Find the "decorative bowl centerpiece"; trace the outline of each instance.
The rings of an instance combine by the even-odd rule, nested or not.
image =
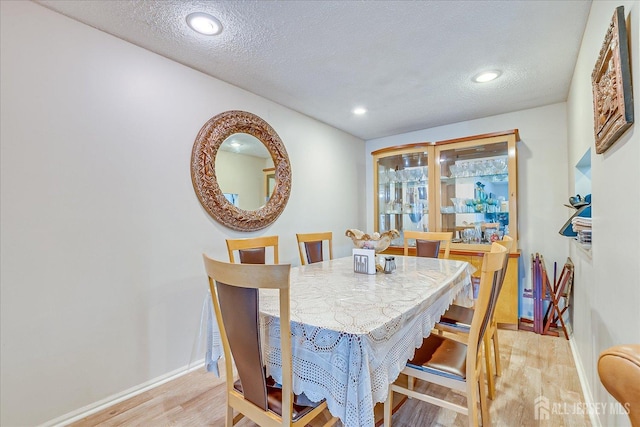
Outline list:
[[[374,249],[376,254],[380,253],[388,248],[392,240],[400,236],[399,232],[395,229],[394,229],[380,233],[376,232],[371,235],[365,233],[357,229],[347,229],[345,235],[351,238],[354,244],[354,247],[360,249]]]

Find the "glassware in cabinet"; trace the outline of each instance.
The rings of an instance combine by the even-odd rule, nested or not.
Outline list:
[[[400,237],[391,242],[391,246],[403,246],[403,231],[408,230],[416,230],[425,231],[429,230],[429,196],[432,191],[429,177],[434,174],[430,172],[429,159],[432,155],[433,146],[427,142],[408,146],[388,148],[373,152],[375,198],[374,203],[375,216],[374,225],[375,231],[381,232],[393,229],[399,230]]]
[[[439,231],[453,231],[453,244],[470,245],[487,245],[507,234],[515,240],[517,249],[517,226],[516,143],[518,139],[518,132],[512,131],[437,142],[435,150],[437,183],[435,226]]]

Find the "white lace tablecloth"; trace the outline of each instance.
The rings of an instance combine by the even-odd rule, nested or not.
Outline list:
[[[293,380],[294,392],[298,394],[303,392],[312,400],[326,399],[330,412],[341,419],[345,426],[374,426],[374,404],[386,401],[389,384],[394,381],[443,313],[464,288],[464,298],[471,296],[470,278],[475,268],[466,262],[427,258],[395,256],[397,268],[394,273],[369,275],[354,273],[352,256],[293,268],[291,272],[291,318],[293,362],[294,375]],[[277,381],[281,380],[278,304],[277,294],[270,291],[260,291],[260,306],[262,320],[264,358],[268,371]],[[206,367],[211,371],[217,372],[217,362],[222,353],[212,305],[209,304],[207,320],[208,332]]]

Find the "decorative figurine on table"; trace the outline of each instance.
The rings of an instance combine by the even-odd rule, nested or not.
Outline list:
[[[365,233],[357,229],[347,229],[345,235],[352,239],[355,248],[364,249],[371,249],[375,250],[376,254],[382,252],[388,248],[392,240],[400,236],[399,232],[395,229],[389,230],[382,233],[375,232],[371,235]]]
[[[392,240],[400,236],[399,232],[395,229],[389,230],[382,233],[375,232],[371,235],[365,233],[357,229],[348,229],[345,233],[346,236],[351,238],[356,249],[367,249],[374,250],[376,255],[382,252],[388,248]],[[378,263],[376,263],[376,271],[383,271],[383,267]]]

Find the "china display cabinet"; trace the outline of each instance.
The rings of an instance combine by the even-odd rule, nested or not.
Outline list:
[[[386,148],[373,152],[374,178],[374,231],[382,232],[394,228],[399,231],[400,237],[393,242],[386,252],[396,254],[403,254],[403,235],[405,230],[434,231],[451,231],[453,235],[450,258],[468,261],[478,269],[475,274],[479,276],[483,255],[490,250],[490,244],[508,234],[514,241],[506,277],[496,311],[496,318],[498,322],[511,327],[518,327],[518,266],[517,163],[516,144],[519,139],[518,130],[513,130],[430,143],[422,143]],[[409,254],[415,254],[415,249],[410,250]]]
[[[445,141],[440,141],[435,144],[436,199],[437,213],[435,217],[435,228],[439,231],[453,231],[453,248],[479,250],[508,234],[513,238],[517,250],[517,181],[516,142],[518,138],[517,130]]]
[[[410,144],[410,146],[386,148],[373,153],[375,168],[373,182],[376,193],[375,199],[376,211],[374,229],[380,232],[395,229],[400,232],[400,236],[391,242],[392,247],[401,247],[403,243],[403,230],[416,230],[425,231],[429,229],[430,220],[429,211],[429,196],[433,191],[433,185],[428,178],[432,175],[429,158],[433,152],[433,146],[428,143]]]

